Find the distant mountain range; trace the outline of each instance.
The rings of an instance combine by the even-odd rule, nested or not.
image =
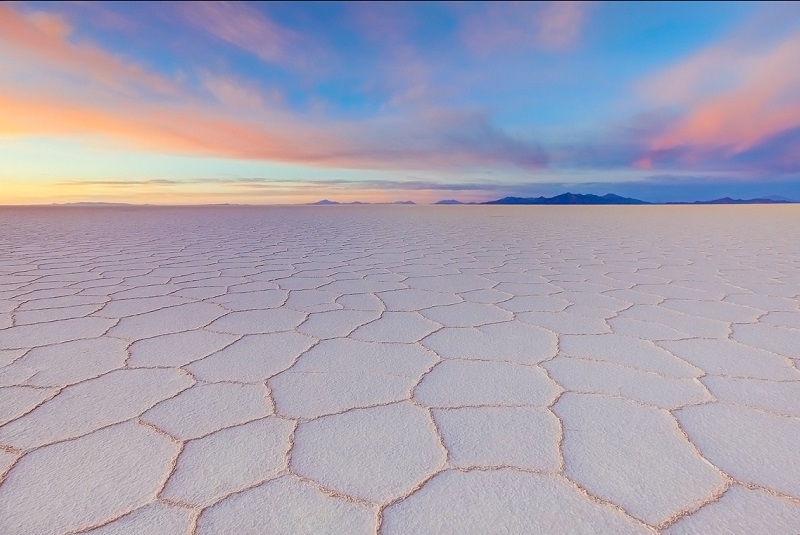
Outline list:
[[[383,203],[368,203],[357,201],[342,203],[325,199],[312,203],[308,203],[308,205],[324,206],[325,205],[353,205],[376,204],[383,204],[406,205],[412,205],[417,204],[412,201],[408,200],[404,201],[399,201]]]
[[[681,202],[670,202],[664,204],[679,204],[683,205],[688,204],[781,204],[792,203],[795,202],[787,199],[781,199],[772,197],[768,198],[742,199],[735,199],[728,197],[707,201]]]
[[[102,207],[107,206],[111,207],[116,206],[137,206],[130,203],[100,202],[89,202],[83,201],[85,202],[63,203],[51,203],[55,206],[69,206],[92,207]]]
[[[450,200],[440,200],[433,204],[440,205],[461,205],[468,204],[473,205],[479,203],[472,202],[466,203],[456,200],[448,199]]]
[[[328,205],[335,205],[344,204],[335,201],[331,201],[327,199],[325,199],[312,203],[307,203],[310,205],[317,205],[321,206]],[[343,203],[346,204],[363,204],[365,203],[357,202],[358,201],[351,203]]]
[[[511,196],[491,201],[479,203],[465,203],[455,200],[443,200],[435,204],[453,205],[468,204],[501,205],[640,205],[663,204],[689,205],[720,204],[782,204],[795,202],[785,198],[777,196],[749,199],[735,199],[728,197],[705,201],[680,202],[653,203],[633,198],[624,197],[611,193],[601,196],[590,194],[574,194],[569,192],[552,197],[546,197],[542,196],[533,198],[515,197]]]
[[[637,205],[652,204],[647,202],[636,199],[623,197],[613,194],[608,194],[601,196],[590,194],[574,194],[569,192],[553,197],[544,197],[542,196],[534,198],[508,197],[492,201],[488,201],[480,204],[527,205]]]
[[[499,199],[483,202],[464,202],[452,199],[439,200],[433,204],[440,205],[589,205],[733,205],[756,204],[787,204],[800,202],[776,195],[749,199],[736,199],[729,197],[703,201],[667,202],[649,202],[621,196],[611,193],[600,196],[592,194],[576,194],[568,192],[563,194],[551,197],[523,197],[509,196]],[[359,201],[347,202],[339,202],[326,199],[307,204],[317,206],[340,205],[415,205],[416,203],[409,200],[380,203],[371,203]],[[59,204],[53,202],[53,206],[102,207],[149,206],[124,203],[100,202],[76,202]],[[210,206],[227,206],[225,204]]]

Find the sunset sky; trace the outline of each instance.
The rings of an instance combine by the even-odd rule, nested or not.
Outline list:
[[[322,199],[376,201],[487,200],[507,195],[536,196],[572,192],[627,195],[653,201],[779,195],[800,200],[800,3],[609,3],[597,2],[372,4],[364,3],[91,3],[3,2],[0,6],[0,204],[94,201],[170,204],[215,203],[301,203]]]

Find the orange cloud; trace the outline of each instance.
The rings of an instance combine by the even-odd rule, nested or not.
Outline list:
[[[70,102],[51,97],[40,97],[0,92],[0,135],[9,136],[32,135],[65,135],[98,136],[138,148],[161,152],[286,161],[300,161],[311,160],[321,153],[335,153],[342,150],[334,138],[312,131],[298,131],[296,126],[285,124],[269,129],[240,120],[230,118],[197,105],[188,105],[176,109],[152,104],[130,103],[123,108],[104,109],[77,102]]]
[[[336,121],[290,113],[281,107],[280,95],[265,96],[254,86],[211,73],[199,73],[205,93],[199,88],[192,89],[107,52],[93,44],[73,42],[71,29],[62,18],[44,13],[22,14],[0,5],[0,59],[12,58],[0,68],[0,136],[49,136],[76,137],[89,143],[108,143],[159,152],[298,163],[341,168],[450,168],[487,164],[534,168],[542,166],[544,154],[534,145],[520,141],[492,127],[481,113],[466,111],[417,111],[416,115],[386,116],[357,121]]]
[[[73,32],[71,26],[62,18],[54,14],[39,12],[26,15],[17,11],[6,5],[0,5],[0,42],[14,63],[23,64],[34,62],[51,70],[82,75],[94,82],[118,89],[125,89],[131,85],[162,93],[174,93],[177,89],[174,82],[164,77],[148,72],[140,66],[133,64],[90,44],[73,44],[68,39]]]
[[[480,115],[458,112],[425,114],[409,119],[382,119],[356,123],[314,123],[265,109],[251,111],[248,119],[229,114],[224,109],[196,101],[180,105],[128,102],[123,106],[104,107],[51,95],[24,94],[0,90],[0,136],[78,136],[89,141],[115,144],[159,152],[298,163],[316,166],[346,168],[457,168],[461,166],[499,163],[526,168],[538,168],[545,162],[541,151],[491,128]]]

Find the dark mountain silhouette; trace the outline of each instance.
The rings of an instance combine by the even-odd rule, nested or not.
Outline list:
[[[316,205],[320,206],[325,205],[357,205],[372,204],[359,201],[348,202],[344,203],[333,201],[326,199],[325,199],[312,203],[306,203],[309,205]]]
[[[134,204],[128,203],[106,202],[92,202],[82,201],[84,202],[62,203],[53,203],[54,206],[67,206],[90,207],[102,207],[125,206],[137,206]]]
[[[512,197],[506,197],[497,200],[480,203],[481,204],[524,205],[645,205],[650,203],[636,199],[623,197],[615,194],[608,194],[601,196],[590,194],[574,194],[569,192],[549,198],[541,196],[534,198]]]
[[[380,203],[371,203],[359,201],[345,202],[341,202],[333,201],[326,199],[325,199],[312,203],[306,203],[309,205],[319,205],[317,206],[326,205],[358,205],[381,204],[406,205],[412,205],[417,204],[412,201],[408,200],[404,201],[399,201]]]
[[[436,201],[435,205],[471,205],[475,204],[492,205],[651,205],[655,204],[680,205],[744,204],[782,204],[798,202],[777,196],[749,199],[735,199],[728,197],[713,200],[701,201],[671,202],[649,202],[621,196],[611,193],[600,196],[592,194],[575,194],[569,192],[548,198],[543,196],[532,198],[510,196],[495,200],[480,203],[470,202],[463,202],[452,199]],[[415,205],[414,201],[398,201],[383,203],[369,203],[358,201],[343,203],[324,199],[308,205],[361,205],[374,204]]]
[[[698,205],[721,204],[781,204],[792,203],[793,201],[783,199],[767,198],[743,199],[735,199],[728,197],[706,201],[682,202],[671,202],[665,204],[679,204],[683,205],[688,204]]]

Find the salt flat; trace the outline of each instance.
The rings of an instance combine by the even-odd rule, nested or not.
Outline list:
[[[91,534],[434,533],[543,533],[798,534],[800,522],[800,206],[503,207],[438,206],[229,207],[194,208],[1,208],[0,225],[0,533],[10,535]]]

